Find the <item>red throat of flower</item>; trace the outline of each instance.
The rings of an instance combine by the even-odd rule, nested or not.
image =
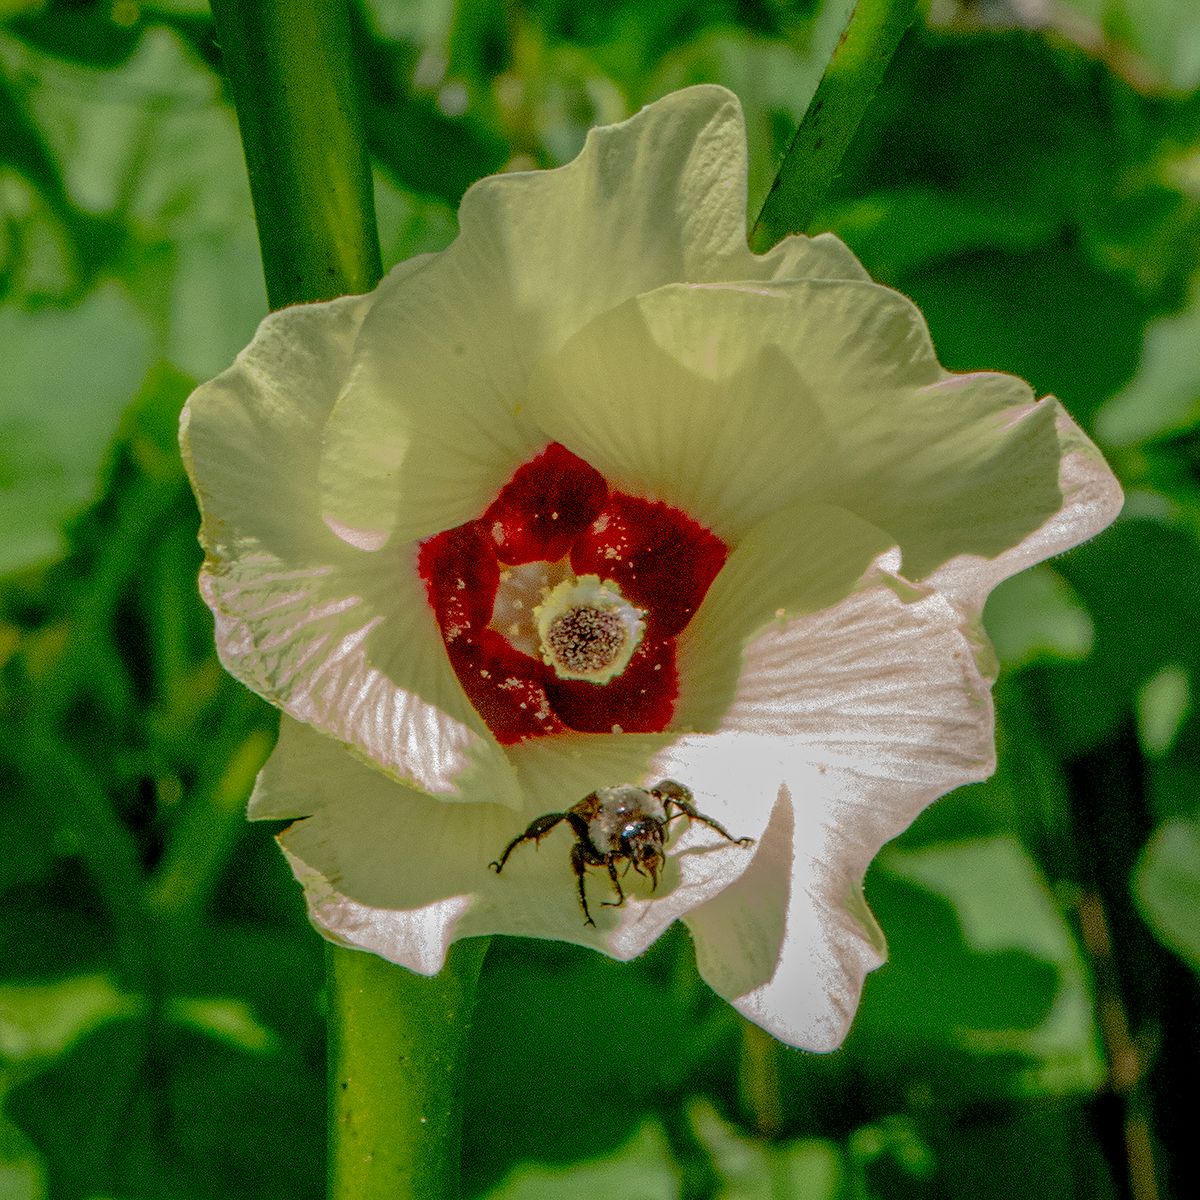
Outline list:
[[[728,554],[721,540],[675,507],[613,491],[595,469],[555,442],[517,471],[481,517],[428,539],[421,545],[418,565],[452,665],[470,700],[501,744],[568,730],[587,732],[658,732],[668,727],[678,690],[674,642],[694,615]]]

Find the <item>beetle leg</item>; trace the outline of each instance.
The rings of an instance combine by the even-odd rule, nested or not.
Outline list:
[[[498,860],[492,862],[488,865],[499,874],[503,868],[513,850],[524,841],[531,840],[538,842],[560,822],[568,817],[567,813],[550,813],[538,818],[531,823],[524,832],[512,840],[507,846]]]
[[[737,845],[746,846],[752,844],[754,839],[747,837],[735,838],[718,822],[698,812],[692,805],[672,796],[665,803],[677,807],[682,811],[669,817],[668,822],[679,816],[685,816],[690,820],[696,820],[716,831],[727,840]]]
[[[585,886],[585,875],[586,867],[582,847],[577,843],[571,848],[570,861],[577,878],[580,903],[585,915],[585,925],[595,926],[595,922],[591,917],[587,902]]]
[[[625,903],[625,898],[617,871],[615,862],[610,858],[606,863],[610,877],[618,896],[617,901],[603,901],[604,906],[619,907]]]

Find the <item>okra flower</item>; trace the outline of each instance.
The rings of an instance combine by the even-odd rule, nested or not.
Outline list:
[[[988,591],[1004,577],[1093,535],[1116,515],[1121,493],[1097,452],[1058,405],[1008,375],[949,375],[938,364],[922,317],[903,296],[875,284],[835,237],[791,238],[761,257],[745,245],[745,136],[737,99],[716,86],[675,93],[620,125],[596,130],[566,168],[484,179],[463,197],[458,238],[446,251],[399,264],[373,293],[273,313],[231,369],[193,394],[183,415],[183,449],[203,513],[204,589],[225,666],[284,712],[278,746],[258,780],[249,815],[296,820],[280,837],[324,935],[432,974],[455,938],[499,932],[573,941],[625,960],[641,952],[678,918],[690,928],[701,976],[748,1017],[792,1045],[830,1049],[845,1035],[866,972],[882,962],[883,945],[860,886],[870,858],[936,797],[993,769],[992,659],[978,619]],[[628,875],[620,908],[606,872],[583,865],[597,925],[584,924],[571,865],[573,830],[565,823],[513,854],[500,875],[487,866],[534,818],[568,809],[594,790],[667,778],[686,784],[698,810],[752,845],[734,844],[703,822],[675,819],[660,885]]]

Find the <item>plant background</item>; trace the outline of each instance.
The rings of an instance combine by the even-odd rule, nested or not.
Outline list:
[[[485,967],[469,1072],[465,1161],[469,1193],[505,1200],[690,1198],[1152,1200],[1200,1195],[1195,1133],[1180,1104],[1200,1079],[1200,704],[1200,8],[1190,0],[937,0],[904,41],[817,223],[845,238],[877,278],[916,298],[950,369],[1010,369],[1058,396],[1107,450],[1130,497],[1122,519],[1093,542],[1004,586],[987,613],[1005,668],[997,689],[1001,767],[993,779],[945,798],[877,859],[866,892],[891,940],[892,962],[872,978],[846,1047],[824,1058],[786,1049],[741,1020],[697,979],[686,934],[674,933],[628,967],[572,947],[497,938]],[[242,805],[273,740],[274,713],[220,671],[195,587],[197,514],[178,459],[174,432],[183,398],[247,342],[266,304],[241,151],[206,7],[200,0],[0,0],[0,1199],[5,1200],[315,1200],[323,1194],[322,950],[267,826],[245,824]],[[485,172],[568,160],[592,123],[614,121],[678,85],[718,80],[741,95],[751,132],[751,206],[757,207],[845,18],[847,0],[360,0],[353,6],[385,265],[449,242],[462,189]]]

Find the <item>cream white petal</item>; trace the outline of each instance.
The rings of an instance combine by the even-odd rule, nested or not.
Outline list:
[[[357,347],[353,372],[327,427],[321,478],[327,517],[365,542],[422,537],[478,515],[517,466],[545,443],[521,418],[529,377],[539,361],[592,319],[636,295],[672,282],[809,276],[859,278],[863,270],[847,249],[833,237],[790,238],[762,258],[750,253],[745,242],[745,131],[737,97],[717,86],[685,89],[647,107],[624,123],[592,130],[579,157],[561,169],[490,177],[474,185],[462,200],[457,241],[418,270],[393,273],[380,285]]]
[[[789,836],[792,870],[781,939],[779,911],[765,909],[758,899],[761,886],[750,870],[712,902],[693,910],[686,919],[696,944],[697,964],[703,978],[745,1016],[788,1044],[815,1051],[835,1050],[843,1041],[858,1005],[865,976],[884,961],[886,954],[881,934],[863,899],[862,882],[868,865],[883,843],[904,829],[921,810],[943,793],[943,788],[900,783],[881,790],[877,782],[850,771],[830,770],[816,775],[811,768],[797,768],[789,793],[791,822],[781,812],[764,839],[779,837],[778,857],[785,855]]]
[[[625,960],[642,952],[677,918],[726,887],[748,865],[751,853],[698,824],[683,830],[674,843],[661,887],[651,894],[636,876],[626,876],[628,900],[620,909],[603,905],[614,894],[604,871],[589,870],[586,884],[597,928],[584,925],[569,857],[574,835],[565,824],[536,844],[519,845],[499,876],[487,867],[534,818],[565,809],[597,787],[685,773],[702,778],[696,794],[702,812],[729,825],[735,836],[757,836],[765,826],[779,769],[765,770],[762,740],[733,734],[719,747],[712,738],[664,747],[665,738],[600,738],[540,740],[547,750],[523,767],[540,785],[518,814],[495,804],[446,804],[406,788],[363,765],[332,741],[285,716],[277,748],[261,773],[249,808],[253,817],[303,817],[279,836],[305,889],[313,918],[334,939],[370,949],[427,974],[441,962],[429,947],[444,949],[454,938],[499,933],[571,941]]]
[[[1067,550],[1098,533],[1116,518],[1124,502],[1120,485],[1099,451],[1064,410],[1055,410],[1055,428],[1060,459],[1058,477],[1060,504],[1035,531],[1010,548],[991,558],[974,555],[957,555],[940,565],[926,581],[951,598],[966,611],[979,613],[991,589],[1008,577]],[[1014,414],[1014,421],[1025,415],[1018,409]]]
[[[733,550],[692,622],[678,639],[679,696],[674,721],[677,728],[716,731],[746,670],[745,650],[755,634],[788,618],[830,608],[847,597],[893,544],[890,535],[842,508],[821,503],[800,502],[781,509],[755,524]]]
[[[546,440],[515,418],[525,386],[516,351],[520,335],[507,317],[501,283],[483,274],[464,252],[461,240],[414,272],[397,267],[378,287],[356,346],[352,370],[324,429],[319,474],[321,501],[325,518],[361,543],[375,546],[419,539],[480,515],[516,468],[544,446]]]
[[[727,540],[736,540],[757,520],[808,492],[833,450],[829,425],[813,386],[793,369],[781,344],[788,307],[770,288],[670,285],[632,299],[595,319],[545,362],[530,384],[530,412],[546,435],[585,459],[622,490],[673,504]]]
[[[667,500],[688,511],[723,537],[736,541],[755,520],[787,503],[806,498],[837,503],[890,532],[902,549],[905,576],[921,580],[955,558],[996,559],[1050,524],[1046,542],[1087,535],[1109,518],[1118,489],[1097,453],[1051,399],[1038,403],[1021,380],[998,374],[949,375],[938,365],[923,318],[900,294],[860,279],[816,279],[668,286],[635,298],[597,318],[568,341],[533,378],[531,413],[548,438],[560,441],[626,490]],[[1067,482],[1076,492],[1065,500],[1060,483],[1060,456],[1072,447]]]
[[[808,280],[758,284],[668,285],[632,299],[595,319],[548,359],[531,383],[531,413],[548,438],[561,442],[624,489],[674,503],[725,538],[736,540],[759,518],[801,498],[841,500],[848,479],[865,478],[869,468],[858,460],[867,448],[883,451],[882,428],[900,442],[911,436],[894,428],[919,416],[913,397],[920,388],[943,379],[920,315],[899,294],[863,281]]]
[[[861,427],[849,470],[831,487],[830,496],[892,532],[904,548],[905,576],[928,581],[980,607],[990,588],[1018,570],[1078,543],[1110,523],[1121,507],[1121,489],[1099,452],[1052,397],[1037,401],[1028,385],[1013,376],[979,373],[946,377],[914,393],[892,431],[884,431],[882,415]]]
[[[268,795],[291,793],[312,813],[280,834],[281,845],[316,871],[339,893],[369,907],[411,911],[458,896],[469,896],[488,883],[487,863],[496,858],[521,820],[510,809],[494,804],[445,803],[397,783],[355,759],[342,748],[303,725],[292,722],[281,733],[280,744],[264,769],[254,808],[258,814],[269,807]]]
[[[505,932],[571,940],[601,946],[599,934],[584,927],[569,863],[570,834],[565,828],[511,860],[502,877],[487,867],[539,812],[510,810],[493,804],[447,804],[409,789],[362,765],[333,742],[284,717],[279,745],[261,773],[251,808],[255,816],[299,807],[308,813],[278,837],[305,889],[312,917],[326,935],[342,943],[363,946],[424,974],[438,970],[450,941],[473,932]],[[472,914],[474,931],[464,927]]]
[[[735,264],[725,278],[731,280],[758,280],[767,282],[804,279],[855,280],[867,281],[870,277],[853,252],[834,234],[823,233],[810,238],[804,235],[789,235],[761,256],[751,255],[749,270],[742,271],[741,264]]]
[[[780,798],[751,867],[725,890],[687,915],[702,976],[750,1019],[784,1041],[813,1050],[832,1050],[846,1034],[866,973],[883,961],[882,941],[862,898],[861,886],[868,864],[883,844],[902,831],[926,805],[954,787],[986,777],[993,768],[991,693],[976,666],[971,634],[958,610],[937,592],[921,592],[881,575],[835,607],[770,627],[751,643],[740,689],[722,724],[726,729],[770,730],[785,762],[780,773]]]
[[[323,936],[339,945],[371,952],[420,974],[432,977],[442,969],[450,944],[455,940],[457,924],[470,904],[470,896],[455,896],[403,913],[371,907],[349,899],[337,891],[320,872],[310,867],[284,847],[284,854],[304,892],[309,918]]]
[[[884,956],[873,927],[868,929],[855,918],[851,897],[859,892],[866,863],[877,848],[873,836],[864,839],[837,809],[847,801],[853,776],[820,775],[813,767],[793,767],[753,865],[734,883],[710,902],[691,911],[685,919],[693,937],[699,974],[746,1017],[789,1044],[817,1052],[835,1049],[843,1040],[856,1009],[866,973],[880,965]]]
[[[738,688],[720,720],[720,729],[774,734],[787,740],[793,752],[825,768],[840,767],[883,781],[883,789],[901,783],[948,789],[987,776],[994,769],[993,714],[990,689],[976,662],[974,628],[952,603],[935,591],[919,589],[880,572],[836,606],[767,626],[748,644]]]
[[[527,810],[534,816],[551,811],[561,811],[580,800],[598,787],[644,783],[652,771],[653,756],[675,739],[675,734],[595,734],[567,733],[553,736],[533,738],[508,748],[507,752],[521,786]]]
[[[254,690],[289,713],[346,742],[384,770],[430,791],[457,794],[479,779],[512,801],[516,784],[502,752],[467,701],[452,671],[415,566],[415,547],[401,546],[373,555],[336,536],[322,520],[315,487],[321,428],[341,385],[369,298],[354,297],[325,304],[302,306],[271,314],[233,367],[192,394],[183,415],[180,441],[203,514],[201,540],[207,554],[200,587],[215,616],[218,651],[226,668]]]

